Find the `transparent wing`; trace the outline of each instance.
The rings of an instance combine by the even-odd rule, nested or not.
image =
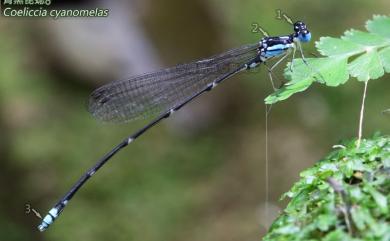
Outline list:
[[[224,74],[237,68],[255,58],[257,54],[258,44],[252,44],[239,47],[209,58],[186,64],[181,64],[174,67],[164,69],[154,72],[132,77],[128,79],[114,81],[103,86],[95,90],[90,96],[88,104],[88,111],[99,120],[111,122],[125,122],[139,118],[157,114],[168,110],[174,106],[182,102],[188,97],[204,88],[215,79]]]

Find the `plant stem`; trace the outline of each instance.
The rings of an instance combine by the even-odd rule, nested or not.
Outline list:
[[[359,126],[358,135],[357,148],[360,148],[361,141],[362,135],[363,123],[364,115],[364,111],[366,95],[367,91],[368,81],[365,81],[365,84],[364,89],[362,102],[360,114]]]
[[[354,236],[354,229],[352,225],[351,206],[347,193],[342,186],[343,185],[336,180],[337,179],[332,178],[328,178],[327,181],[337,194],[338,193],[341,197],[341,199],[344,205],[344,209],[342,206],[341,211],[343,212],[348,232],[351,236]]]
[[[265,157],[266,161],[265,166],[265,193],[266,191],[265,200],[266,198],[265,203],[266,220],[267,224],[270,219],[269,212],[269,155],[268,151],[269,147],[268,142],[269,141],[268,134],[268,130],[269,124],[268,126],[269,115],[272,108],[272,105],[265,105],[265,129]]]

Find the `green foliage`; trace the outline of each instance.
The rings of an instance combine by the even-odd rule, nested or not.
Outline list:
[[[269,96],[264,100],[268,104],[272,104],[285,99],[298,92],[306,90],[309,86],[315,82],[334,87],[345,83],[349,78],[349,76],[355,77],[359,81],[367,81],[371,79],[377,79],[384,75],[385,72],[390,73],[390,17],[384,16],[375,16],[365,24],[368,32],[364,32],[352,29],[345,32],[341,38],[325,37],[321,37],[316,44],[317,50],[325,57],[317,58],[306,58],[308,65],[300,59],[293,59],[292,72],[290,68],[290,62],[285,70],[285,77],[290,81],[286,85]]]
[[[288,197],[292,199],[281,216],[273,223],[268,234],[264,237],[263,241],[284,240],[324,240],[329,241],[334,240],[353,241],[364,240],[381,240],[386,241],[390,240],[390,212],[389,208],[390,196],[390,136],[377,136],[369,140],[363,140],[358,150],[354,140],[343,145],[334,146],[339,149],[334,151],[314,166],[300,173],[301,179],[282,198]]]

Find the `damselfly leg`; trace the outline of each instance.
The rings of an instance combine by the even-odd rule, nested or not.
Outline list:
[[[297,43],[299,50],[301,54],[302,60],[306,65],[306,66],[310,67],[305,57],[303,51],[302,47],[300,42],[298,41]]]
[[[268,71],[268,73],[272,86],[275,92],[277,89],[274,84],[272,74],[273,76],[273,70],[284,60],[291,54],[291,50],[289,48],[284,55],[275,63],[270,67],[264,61],[264,64],[266,67]],[[279,87],[278,89],[282,87],[284,84],[285,83],[281,82]]]
[[[325,79],[319,70],[315,69],[312,65],[310,65],[304,55],[302,47],[300,42],[297,42],[298,47],[301,54],[302,60],[305,65],[314,73],[317,73],[323,82],[325,82]],[[317,79],[317,76],[314,76],[315,79]],[[291,63],[292,65],[292,62]]]
[[[290,66],[289,67],[291,72],[293,72],[293,65],[296,51],[296,47],[294,45],[293,49],[292,58],[291,59]]]

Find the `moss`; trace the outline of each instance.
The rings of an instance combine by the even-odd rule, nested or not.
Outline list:
[[[290,198],[291,200],[283,212],[273,223],[268,233],[263,239],[264,241],[283,240],[341,240],[345,241],[352,240],[373,240],[390,241],[390,209],[389,205],[390,195],[390,137],[377,134],[371,139],[362,140],[360,148],[356,148],[356,140],[350,141],[334,147],[336,149],[313,167],[306,170],[300,174],[301,178],[282,198]]]

